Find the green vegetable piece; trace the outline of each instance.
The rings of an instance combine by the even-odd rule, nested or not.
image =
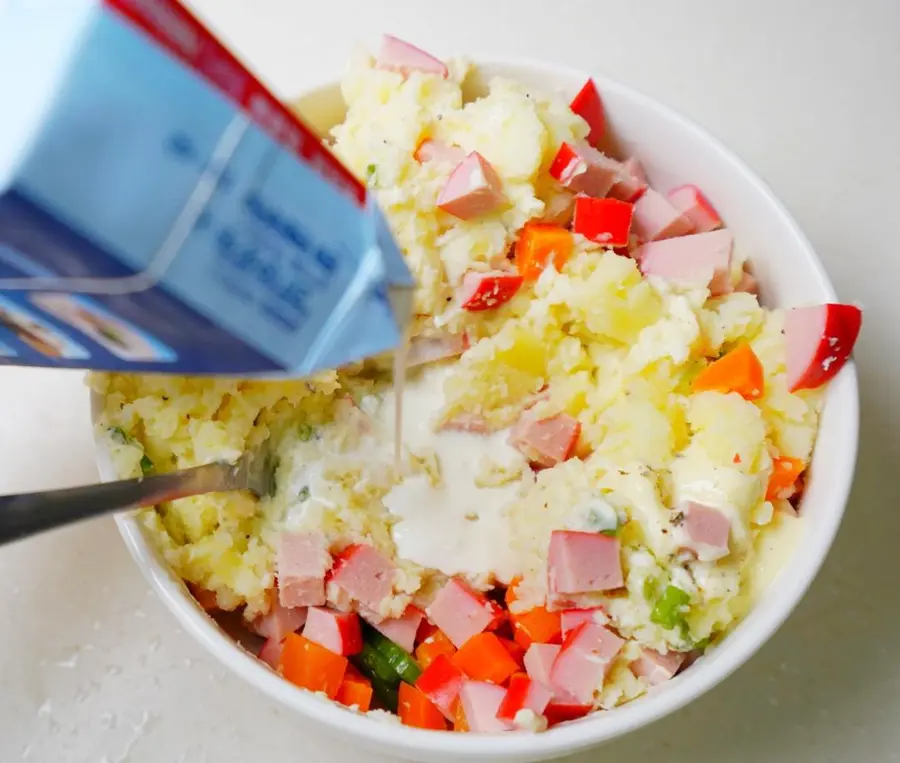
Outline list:
[[[300,501],[305,501],[309,499],[311,494],[309,486],[304,486],[299,490],[298,495]]]
[[[650,616],[651,621],[667,629],[673,629],[685,620],[683,609],[690,601],[690,597],[684,590],[672,585],[668,585],[661,596],[656,602]]]
[[[658,579],[649,576],[643,580],[643,596],[648,601],[655,599],[658,585]]]
[[[128,444],[129,439],[127,435],[124,430],[119,427],[110,427],[108,431],[111,438],[116,442],[120,444]]]
[[[298,435],[300,440],[306,442],[310,441],[315,437],[316,429],[311,425],[307,423],[301,423],[298,428]]]
[[[140,466],[142,474],[146,476],[152,473],[154,468],[154,464],[152,460],[144,453],[140,461]]]
[[[414,684],[422,672],[412,655],[407,652],[375,629],[367,625],[364,628],[364,640],[370,644],[382,654],[399,677],[410,684]]]
[[[369,164],[366,169],[366,176],[369,183],[373,182],[377,170],[377,166],[374,164]]]
[[[369,643],[364,643],[360,653],[350,658],[355,667],[372,682],[373,691],[385,708],[396,713],[398,702],[398,689],[400,682],[400,677],[382,653]]]

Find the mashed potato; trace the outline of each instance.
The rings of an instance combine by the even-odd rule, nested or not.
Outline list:
[[[182,499],[140,514],[172,568],[188,582],[215,593],[221,609],[240,609],[250,621],[270,606],[277,538],[284,529],[321,529],[336,548],[364,540],[395,560],[402,574],[384,614],[400,613],[409,601],[425,603],[448,574],[462,574],[481,589],[519,576],[517,610],[545,603],[548,542],[553,529],[596,530],[601,520],[619,529],[626,588],[597,599],[623,637],[633,640],[617,659],[595,701],[606,708],[640,695],[647,686],[626,668],[640,646],[686,652],[728,631],[747,610],[781,538],[791,536],[797,521],[765,500],[774,454],[809,461],[815,438],[821,394],[787,392],[782,312],[764,309],[746,292],[711,299],[706,290],[683,290],[641,275],[634,261],[576,236],[576,249],[560,273],[551,267],[497,310],[471,314],[452,299],[463,274],[504,260],[521,227],[567,194],[548,180],[546,172],[561,141],[583,140],[589,128],[563,102],[504,79],[491,80],[487,94],[466,103],[462,87],[469,66],[452,61],[448,78],[380,70],[367,57],[353,64],[342,85],[348,116],[333,132],[333,150],[375,192],[417,281],[413,335],[467,334],[471,346],[458,358],[414,376],[407,420],[426,421],[434,443],[419,430],[404,432],[403,470],[391,466],[392,404],[387,363],[378,360],[304,381],[260,382],[98,374],[92,381],[106,403],[100,427],[114,439],[116,465],[123,476],[138,474],[145,454],[159,472],[235,457],[267,439],[280,457],[277,494],[260,502],[239,493]],[[436,209],[435,203],[454,165],[441,161],[417,162],[414,151],[428,137],[482,154],[500,174],[509,204],[501,211],[464,222]],[[577,457],[536,473],[507,445],[505,432],[528,405],[539,418],[565,413],[582,423]],[[734,393],[692,392],[692,380],[710,360],[747,341],[765,367],[765,395],[753,403]],[[673,525],[674,506],[693,500],[725,512],[732,524],[730,554],[716,561],[703,561],[682,552]],[[441,525],[440,502],[461,485],[469,468],[477,471],[474,490],[503,491],[503,504],[474,531],[458,517]],[[667,625],[652,613],[666,586],[678,586],[689,599],[684,618]],[[490,440],[481,435],[433,435],[440,423],[475,415],[500,437]],[[404,509],[400,489],[433,507],[432,516]],[[428,532],[454,538],[458,546],[424,549]],[[472,549],[491,533],[497,564]],[[479,456],[476,466],[455,458],[468,447]]]

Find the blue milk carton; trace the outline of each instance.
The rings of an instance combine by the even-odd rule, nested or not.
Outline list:
[[[8,0],[0,9],[0,318],[0,362],[24,365],[193,374],[250,375],[303,375],[388,350],[398,344],[411,310],[412,278],[382,216],[360,184],[301,121],[285,107],[183,7],[173,0]]]

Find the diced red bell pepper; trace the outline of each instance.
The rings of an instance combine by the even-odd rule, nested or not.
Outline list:
[[[549,690],[522,673],[517,673],[510,678],[506,693],[497,712],[497,717],[502,720],[513,721],[517,713],[524,709],[532,710],[536,715],[542,715],[553,696]]]
[[[416,687],[441,711],[448,720],[453,721],[455,709],[462,683],[465,678],[463,671],[446,655],[437,656],[423,672],[415,682]]]
[[[359,616],[352,612],[340,612],[318,607],[309,607],[303,634],[305,638],[322,646],[334,653],[344,656],[351,656],[357,654],[362,648],[362,640]]]
[[[599,199],[580,195],[575,201],[575,211],[573,225],[573,232],[581,234],[590,240],[611,247],[626,246],[629,242],[634,207],[631,203],[609,198]]]
[[[578,719],[585,716],[591,712],[591,705],[586,705],[571,703],[551,701],[545,709],[544,714],[547,719],[549,728],[564,722]]]
[[[573,112],[581,117],[588,123],[590,130],[587,136],[588,142],[595,146],[599,144],[605,132],[605,119],[604,110],[600,94],[593,80],[589,78],[570,103],[570,107]]]

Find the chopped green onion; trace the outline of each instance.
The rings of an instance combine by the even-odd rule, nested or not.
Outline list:
[[[316,431],[314,427],[307,423],[301,423],[298,428],[298,436],[301,441],[308,442],[314,438]]]
[[[668,585],[661,596],[657,601],[650,615],[651,621],[667,629],[673,629],[685,620],[683,609],[690,601],[690,597],[684,590],[672,585]]]
[[[146,476],[153,472],[154,466],[153,462],[145,453],[140,460],[140,466],[142,474]]]
[[[369,164],[366,169],[367,182],[373,182],[377,170],[377,166],[374,164]]]
[[[309,499],[311,494],[309,486],[304,486],[299,489],[298,496],[301,501],[305,501]]]
[[[128,444],[129,439],[124,430],[119,427],[110,427],[108,431],[111,438],[115,441],[120,444]]]

